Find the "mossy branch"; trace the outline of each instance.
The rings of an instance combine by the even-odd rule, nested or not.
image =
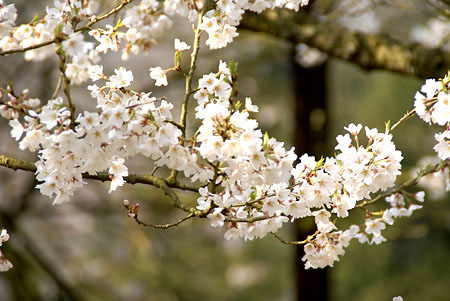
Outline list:
[[[400,42],[386,35],[364,33],[350,30],[337,24],[324,22],[313,16],[303,12],[297,13],[285,10],[273,10],[261,14],[247,13],[240,24],[240,28],[265,33],[297,43],[302,43],[319,50],[332,57],[337,58],[356,65],[365,70],[386,70],[422,78],[438,77],[446,73],[450,64],[450,53],[439,49],[431,49],[418,44]]]

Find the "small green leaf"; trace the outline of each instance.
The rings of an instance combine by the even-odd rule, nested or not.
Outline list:
[[[242,105],[242,103],[238,100],[235,104],[234,107],[236,112],[237,111],[238,111]]]
[[[39,16],[39,15],[40,14],[36,13],[33,18],[30,22],[30,24],[32,24],[38,20]]]
[[[323,164],[325,160],[324,156],[323,158],[322,156],[321,158],[317,163],[314,169],[316,170],[316,169],[320,168]]]
[[[54,35],[57,36],[59,36],[61,33],[62,29],[64,25],[64,23],[60,23],[55,27],[54,31]]]
[[[174,66],[180,66],[181,62],[181,57],[182,53],[181,51],[177,51],[176,54],[176,65]]]
[[[266,131],[263,138],[263,146],[267,147],[269,144],[269,139],[270,139],[268,134],[267,131]]]
[[[148,111],[149,119],[153,122],[155,122],[155,118],[151,111],[151,110]]]
[[[123,24],[121,17],[119,17],[119,19],[117,23],[114,28],[114,31],[117,31],[121,26],[122,28]]]
[[[233,78],[237,76],[237,71],[238,63],[236,61],[232,60],[228,63],[228,67],[230,70],[230,72]]]

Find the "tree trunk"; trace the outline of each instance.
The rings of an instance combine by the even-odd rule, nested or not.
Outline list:
[[[293,74],[292,74],[295,97],[296,128],[295,135],[295,146],[297,155],[300,156],[305,153],[318,156],[325,154],[326,150],[325,140],[326,126],[327,121],[326,116],[326,62],[318,66],[306,69],[295,63],[295,52],[292,56]],[[304,269],[304,262],[301,260],[304,255],[303,247],[298,247],[295,258],[296,278],[297,300],[302,301],[327,301],[329,297],[328,269]],[[296,240],[304,240],[310,234],[316,230],[315,225],[311,220],[303,220],[296,223]]]

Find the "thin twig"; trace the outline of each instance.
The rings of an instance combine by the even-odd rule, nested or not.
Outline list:
[[[82,27],[76,30],[77,31],[81,31],[86,30],[91,28],[91,26],[100,21],[107,18],[112,15],[117,13],[123,8],[127,5],[134,1],[135,0],[123,0],[118,6],[100,16],[89,22],[89,23]]]
[[[64,84],[63,91],[66,97],[68,103],[68,107],[70,112],[70,116],[71,122],[70,126],[73,130],[75,127],[75,111],[76,109],[74,104],[72,100],[70,88],[71,83],[71,79],[67,76],[66,71],[68,60],[68,58],[65,53],[63,49],[61,44],[58,41],[58,46],[56,52],[59,58],[59,62],[58,64],[60,72],[60,75]]]
[[[314,234],[308,236],[305,240],[301,241],[288,241],[282,238],[276,234],[272,232],[271,233],[272,236],[277,239],[284,244],[295,245],[300,245],[305,244],[311,241],[311,239],[319,233],[317,230]]]
[[[378,200],[396,193],[398,193],[407,188],[418,184],[421,178],[425,176],[439,171],[445,168],[450,166],[450,162],[442,161],[440,163],[432,166],[426,167],[418,172],[418,175],[414,178],[410,179],[399,185],[395,188],[385,193],[378,195],[372,199],[364,201],[354,207],[356,208],[363,208],[368,205],[375,203]]]
[[[133,219],[134,219],[137,224],[147,227],[151,227],[157,229],[167,229],[173,227],[175,227],[188,220],[193,217],[195,217],[194,213],[191,213],[185,217],[174,223],[164,224],[156,224],[146,223],[140,220],[136,214]]]
[[[192,90],[192,84],[193,78],[196,68],[196,64],[200,47],[200,39],[202,32],[200,29],[201,24],[203,15],[206,13],[208,5],[209,5],[209,0],[205,0],[203,4],[203,8],[198,17],[197,27],[194,31],[195,34],[194,37],[193,49],[191,55],[190,69],[185,81],[185,95],[184,99],[182,103],[180,121],[179,123],[183,126],[183,135],[185,136],[186,127],[187,119],[187,108],[190,98]]]
[[[185,95],[181,107],[180,121],[179,123],[181,126],[182,136],[181,134],[180,144],[183,144],[186,136],[187,112],[188,103],[192,93],[192,83],[194,75],[196,68],[196,64],[200,47],[200,39],[202,31],[200,29],[201,24],[203,16],[206,12],[208,8],[210,0],[204,0],[202,9],[198,16],[197,26],[194,30],[194,38],[193,49],[191,55],[190,69],[188,74],[185,80]],[[169,181],[175,181],[178,173],[174,168],[167,179]]]
[[[176,122],[172,120],[164,120],[164,122],[169,123],[175,126],[179,129],[182,130],[183,128],[183,126]]]
[[[264,215],[262,216],[246,218],[232,218],[226,217],[224,221],[224,222],[241,223],[252,223],[257,221],[261,221],[270,219],[275,218],[274,216],[270,216],[270,217]]]
[[[400,119],[390,128],[390,132],[392,132],[403,122],[415,115],[416,111],[415,107],[414,109],[408,112]]]
[[[53,93],[51,97],[51,99],[55,99],[59,93],[60,89],[61,89],[63,80],[63,77],[60,73],[60,76],[59,76],[57,84]]]
[[[261,201],[267,198],[272,197],[277,195],[275,193],[271,193],[271,194],[266,195],[255,199],[255,200],[248,201],[242,204],[233,205],[230,207],[242,207],[250,205],[252,205]]]

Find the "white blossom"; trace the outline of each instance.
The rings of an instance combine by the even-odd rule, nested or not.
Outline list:
[[[153,67],[155,68],[150,68],[150,76],[151,78],[156,80],[155,86],[167,86],[168,84],[166,73],[164,71],[161,67]]]
[[[213,212],[213,213],[208,214],[208,216],[206,216],[210,219],[211,225],[211,226],[216,227],[225,225],[224,224],[225,216],[221,213],[222,209],[223,208],[215,208]]]
[[[106,83],[108,86],[112,88],[121,88],[126,87],[130,85],[131,81],[133,81],[133,75],[131,71],[127,71],[124,67],[118,67],[120,68],[114,70],[115,74],[109,77],[110,81]],[[101,70],[97,70],[98,73]]]
[[[179,40],[181,39],[176,38],[174,41],[174,47],[176,51],[182,51],[190,49],[190,48],[191,47],[184,42]]]

